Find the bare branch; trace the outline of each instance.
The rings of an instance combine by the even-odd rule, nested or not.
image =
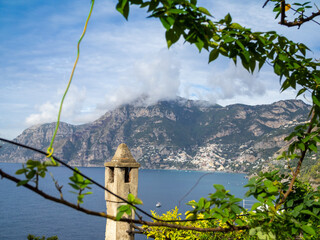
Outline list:
[[[24,184],[22,186],[34,192],[48,200],[62,204],[72,208],[90,215],[98,216],[108,218],[112,218],[112,216],[110,216],[103,212],[98,212],[89,210],[76,205],[63,199],[60,199],[52,196],[44,192],[29,184]],[[10,175],[6,173],[0,169],[0,174],[2,178],[6,178],[16,183],[20,182],[20,179],[15,178],[15,177]]]
[[[267,0],[264,4],[262,8],[264,8],[270,0]]]

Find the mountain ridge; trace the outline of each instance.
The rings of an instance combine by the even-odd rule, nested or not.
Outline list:
[[[123,142],[127,144],[137,161],[145,168],[178,169],[214,170],[225,171],[247,171],[260,162],[272,158],[274,153],[284,146],[283,139],[295,125],[306,120],[311,107],[300,100],[284,100],[273,103],[253,106],[241,104],[236,104],[225,106],[211,105],[206,102],[178,98],[177,100],[161,101],[153,105],[145,106],[137,106],[126,104],[106,113],[93,122],[80,125],[73,125],[62,122],[54,143],[55,155],[72,165],[81,166],[103,166],[104,161],[110,161],[118,145]],[[25,130],[14,140],[39,149],[48,148],[56,123],[47,123],[41,125],[33,126]],[[0,161],[9,162],[24,162],[30,158],[44,158],[26,150],[5,144],[0,150]]]

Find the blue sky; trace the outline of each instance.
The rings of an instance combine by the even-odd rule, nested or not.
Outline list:
[[[279,94],[279,80],[272,72],[270,67],[265,67],[259,72],[250,75],[241,66],[236,67],[229,60],[221,58],[211,64],[207,64],[208,52],[198,53],[196,47],[180,42],[167,50],[163,28],[157,19],[148,19],[144,9],[132,8],[127,22],[115,9],[116,0],[97,0],[88,26],[87,33],[81,44],[81,54],[70,91],[65,102],[62,120],[73,124],[80,124],[93,121],[106,112],[122,104],[131,102],[140,96],[148,96],[146,104],[151,104],[160,99],[171,99],[177,96],[193,99],[205,100],[223,105],[241,103],[253,105],[270,103],[282,99],[290,99],[295,97],[295,91]],[[90,0],[27,0],[0,0],[0,84],[0,136],[12,139],[32,125],[56,121],[59,103],[69,78],[76,55],[76,45],[82,31],[90,6]],[[220,19],[230,12],[234,21],[258,31],[275,30],[293,40],[307,44],[313,51],[312,56],[319,58],[320,42],[319,44],[320,26],[310,22],[299,29],[279,26],[269,6],[262,10],[263,0],[246,0],[242,1],[230,0],[211,1],[199,0],[199,4],[209,9],[216,19]]]

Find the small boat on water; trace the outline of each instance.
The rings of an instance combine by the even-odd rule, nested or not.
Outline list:
[[[157,202],[156,205],[157,208],[161,207],[161,203],[159,202]]]

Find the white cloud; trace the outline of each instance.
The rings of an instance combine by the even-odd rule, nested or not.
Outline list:
[[[142,59],[137,61],[133,64],[132,68],[122,75],[118,82],[118,85],[113,88],[115,89],[106,95],[104,104],[99,104],[97,109],[103,109],[107,110],[112,109],[122,104],[129,103],[136,100],[141,97],[144,104],[153,104],[159,100],[176,98],[179,91],[180,83],[180,63],[174,58],[173,54],[165,49],[163,49],[157,53],[148,55]]]
[[[134,69],[135,74],[137,83],[141,86],[144,95],[147,95],[150,103],[154,103],[160,99],[171,99],[177,96],[180,84],[179,73],[180,75],[180,68],[179,63],[173,56],[172,52],[170,52],[166,49],[164,49],[158,53],[156,57],[151,56],[151,59],[146,59],[142,61],[136,63]]]
[[[74,85],[69,91],[65,99],[62,110],[61,117],[61,121],[65,121],[69,122],[80,123],[82,122],[81,116],[81,112],[83,107],[83,103],[86,98],[86,92],[85,88],[79,89]],[[58,113],[60,105],[60,102],[53,103],[49,101],[45,103],[34,107],[37,109],[37,113],[30,114],[25,121],[28,126],[56,121],[57,121]],[[62,96],[63,92],[58,90],[58,95]]]
[[[253,96],[257,95],[262,96],[265,92],[265,86],[263,82],[259,79],[257,70],[251,74],[239,64],[236,67],[233,62],[230,61],[227,69],[221,72],[217,73],[213,72],[208,78],[208,85],[211,89],[213,94],[215,95],[217,99],[229,99],[233,98],[237,96]]]

